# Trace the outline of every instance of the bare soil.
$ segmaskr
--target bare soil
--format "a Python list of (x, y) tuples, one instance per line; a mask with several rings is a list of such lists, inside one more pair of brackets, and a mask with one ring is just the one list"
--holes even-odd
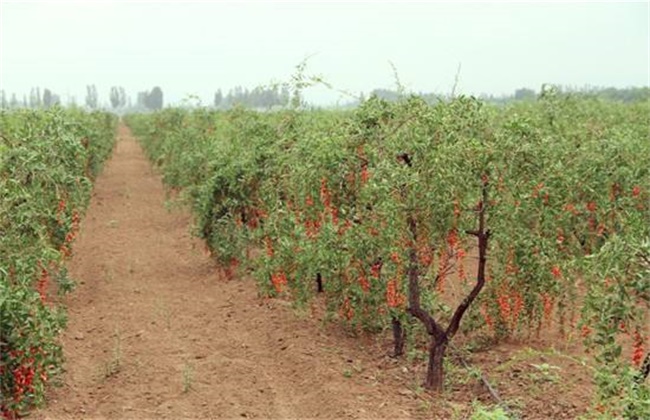
[[(47, 407), (29, 417), (49, 419), (144, 418), (468, 418), (475, 400), (490, 404), (492, 399), (477, 379), (458, 366), (449, 371), (453, 384), (442, 397), (431, 396), (420, 389), (425, 364), (417, 351), (411, 350), (407, 359), (397, 360), (388, 357), (390, 342), (387, 335), (352, 337), (351, 332), (323, 322), (318, 301), (314, 311), (295, 311), (287, 301), (260, 299), (253, 282), (245, 279), (226, 280), (209, 256), (204, 254), (202, 244), (190, 235), (191, 216), (185, 209), (168, 209), (162, 183), (126, 127), (119, 127), (117, 149), (96, 184), (91, 204), (85, 217), (69, 268), (79, 287), (65, 299), (70, 322), (62, 337), (67, 369), (60, 385), (49, 390)], [(547, 351), (552, 341), (522, 345), (511, 343), (486, 348), (469, 356), (471, 364), (481, 368), (500, 392), (502, 397), (524, 418), (574, 418), (589, 405), (589, 372), (580, 361), (563, 353)]]

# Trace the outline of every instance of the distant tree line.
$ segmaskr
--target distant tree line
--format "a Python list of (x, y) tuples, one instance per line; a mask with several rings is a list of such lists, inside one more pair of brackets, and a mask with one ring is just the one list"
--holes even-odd
[(238, 86), (228, 91), (227, 95), (224, 96), (220, 88), (214, 95), (213, 106), (220, 109), (226, 109), (236, 105), (252, 108), (268, 108), (285, 106), (289, 103), (290, 95), (288, 87), (284, 86), (276, 86), (267, 87), (257, 87), (251, 90)]
[(18, 108), (22, 107), (27, 108), (47, 108), (61, 104), (60, 96), (49, 89), (45, 87), (42, 91), (38, 86), (30, 90), (29, 97), (23, 95), (22, 101), (18, 99), (15, 93), (12, 93), (11, 98), (8, 97), (4, 90), (0, 90), (0, 108)]
[(575, 89), (567, 88), (563, 89), (564, 92), (569, 93), (574, 93), (587, 96), (594, 96), (602, 99), (629, 103), (632, 102), (638, 102), (650, 100), (650, 87), (634, 87), (619, 89), (611, 87), (605, 88), (591, 88), (591, 87)]
[(119, 87), (113, 86), (110, 91), (109, 97), (111, 105), (113, 109), (122, 108), (126, 107), (127, 100), (125, 91), (123, 87)]
[(156, 86), (150, 91), (143, 91), (138, 93), (137, 98), (137, 106), (141, 108), (145, 108), (151, 110), (157, 110), (162, 109), (163, 105), (163, 93), (160, 87)]
[[(650, 100), (650, 87), (639, 87), (617, 88), (609, 87), (605, 88), (599, 87), (571, 87), (555, 86), (560, 93), (569, 94), (576, 96), (595, 98), (610, 101), (629, 103), (645, 101)], [(497, 96), (484, 96), (481, 98), (489, 102), (502, 104), (514, 101), (533, 101), (537, 99), (539, 93), (534, 90), (529, 88), (521, 88), (516, 90), (513, 95)]]
[(97, 90), (95, 85), (88, 85), (87, 88), (87, 92), (85, 100), (85, 103), (88, 108), (93, 109), (93, 110), (98, 108), (98, 95)]
[[(225, 96), (220, 89), (215, 92), (212, 105), (218, 109), (227, 109), (237, 105), (251, 108), (264, 109), (287, 106), (291, 99), (289, 88), (283, 84), (267, 87), (258, 87), (250, 90), (239, 86), (229, 90)], [(163, 109), (163, 90), (158, 86), (138, 93), (135, 105), (132, 105), (131, 99), (122, 86), (112, 86), (108, 96), (110, 107), (116, 112)], [(584, 87), (580, 88), (556, 86), (559, 92), (575, 95), (629, 103), (650, 100), (650, 87), (638, 87), (620, 88)], [(33, 87), (28, 94), (19, 98), (14, 92), (9, 96), (4, 90), (0, 90), (0, 108), (46, 108), (62, 104), (60, 95), (47, 88)], [(504, 104), (516, 101), (535, 101), (539, 93), (532, 88), (518, 88), (511, 95), (479, 95), (479, 98), (489, 103)], [(85, 108), (93, 110), (102, 107), (96, 85), (86, 85)], [(405, 94), (389, 89), (374, 89), (370, 94), (389, 101), (396, 101)], [(448, 100), (448, 95), (421, 92), (417, 94), (430, 103)], [(365, 96), (361, 94), (358, 100), (342, 105), (347, 108), (357, 106), (359, 102), (364, 100)], [(75, 97), (70, 97), (67, 106), (77, 106)]]
[[(624, 102), (629, 103), (650, 100), (650, 87), (612, 88), (586, 87), (578, 88), (557, 86), (558, 92), (586, 97), (592, 97), (606, 100)], [(509, 95), (479, 95), (480, 99), (490, 103), (501, 104), (517, 101), (533, 101), (537, 99), (538, 94), (534, 89), (526, 88), (520, 88), (515, 90), (513, 94)], [(397, 101), (402, 96), (398, 91), (386, 89), (374, 89), (370, 94), (388, 101)], [(448, 99), (448, 96), (422, 92), (417, 94), (429, 103), (434, 103)]]
[[(139, 92), (136, 107), (132, 106), (131, 99), (122, 86), (111, 86), (108, 97), (108, 106), (100, 104), (100, 99), (98, 91), (95, 85), (87, 85), (84, 104), (87, 109), (93, 110), (110, 107), (116, 112), (121, 112), (137, 110), (155, 110), (163, 108), (163, 93), (161, 88), (157, 86), (150, 91)], [(45, 88), (36, 87), (31, 89), (29, 95), (24, 95), (20, 100), (14, 92), (9, 96), (4, 90), (0, 90), (0, 108), (4, 109), (11, 108), (46, 108), (58, 105), (63, 105), (60, 96), (49, 89)], [(69, 97), (66, 105), (71, 106), (77, 106), (76, 97)]]

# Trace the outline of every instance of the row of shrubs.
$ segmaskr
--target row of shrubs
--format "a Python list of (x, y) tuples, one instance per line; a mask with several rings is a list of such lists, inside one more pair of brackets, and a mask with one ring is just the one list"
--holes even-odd
[(64, 263), (71, 255), (71, 248), (90, 197), (93, 181), (113, 148), (117, 118), (110, 114), (98, 112), (89, 113), (79, 110), (56, 108), (46, 110), (26, 110), (4, 111), (0, 112), (0, 417), (11, 419), (18, 417), (44, 401), (44, 390), (47, 383), (53, 380), (62, 369), (62, 350), (57, 337), (66, 323), (66, 313), (59, 301), (60, 295), (70, 290), (74, 283), (68, 274)]

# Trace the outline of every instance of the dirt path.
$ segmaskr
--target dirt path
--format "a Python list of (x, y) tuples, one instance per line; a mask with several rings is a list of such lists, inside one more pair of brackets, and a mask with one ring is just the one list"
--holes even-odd
[(126, 127), (120, 126), (117, 150), (99, 179), (69, 266), (72, 276), (81, 283), (66, 302), (69, 309), (69, 325), (62, 337), (67, 363), (62, 387), (51, 390), (48, 407), (32, 416), (38, 418), (391, 418), (411, 417), (404, 409), (411, 399), (384, 389), (363, 360), (356, 361), (354, 350), (341, 346), (314, 320), (298, 317), (280, 301), (264, 301), (258, 298), (252, 281), (224, 281), (209, 257), (202, 253), (202, 244), (189, 235), (190, 216), (184, 211), (166, 209), (162, 184)]

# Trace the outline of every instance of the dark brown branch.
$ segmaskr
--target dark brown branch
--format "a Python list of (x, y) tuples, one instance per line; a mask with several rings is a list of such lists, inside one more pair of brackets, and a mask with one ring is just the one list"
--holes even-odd
[(635, 381), (638, 385), (644, 382), (650, 374), (650, 352), (648, 352), (645, 357), (643, 362), (636, 376), (635, 377)]
[(370, 162), (367, 158), (356, 155), (355, 157), (359, 160), (361, 161), (362, 165), (368, 165)]
[(401, 322), (397, 317), (392, 317), (392, 327), (394, 342), (394, 351), (392, 357), (398, 357), (404, 355), (405, 340), (406, 336), (406, 332), (402, 326)]
[[(437, 323), (430, 314), (421, 307), (420, 300), (419, 278), (417, 254), (415, 246), (411, 246), (409, 250), (409, 264), (408, 273), (409, 285), (408, 289), (409, 293), (409, 305), (408, 312), (422, 322), (426, 329), (428, 334), (434, 336), (438, 341), (444, 338), (444, 331)], [(413, 216), (409, 216), (407, 221), (413, 244), (417, 243), (417, 224)]]
[(412, 167), (412, 159), (408, 153), (402, 153), (398, 155), (397, 156), (398, 160), (400, 160), (404, 162), (408, 167)]
[(486, 230), (486, 211), (488, 200), (488, 188), (489, 186), (487, 181), (483, 181), (481, 192), (482, 194), (479, 212), (479, 225), (478, 230), (473, 233), (478, 237), (479, 261), (477, 275), (477, 281), (474, 287), (469, 294), (460, 304), (454, 313), (446, 330), (446, 334), (450, 339), (455, 335), (459, 328), (461, 319), (469, 307), (479, 294), (484, 286), (485, 282), (485, 272), (487, 261), (487, 251), (490, 234), (489, 230)]

